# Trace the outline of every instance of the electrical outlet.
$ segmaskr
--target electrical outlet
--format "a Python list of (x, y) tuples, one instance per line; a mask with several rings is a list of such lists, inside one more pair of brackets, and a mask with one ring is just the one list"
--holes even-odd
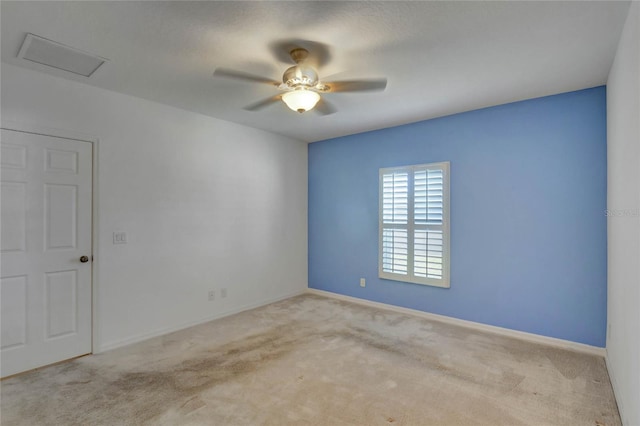
[(365, 278), (360, 278), (360, 287), (366, 287), (366, 282)]
[(221, 298), (226, 298), (227, 296), (227, 290), (226, 288), (222, 288), (221, 291)]
[(210, 290), (208, 293), (208, 300), (210, 301), (214, 301), (215, 299), (215, 290)]

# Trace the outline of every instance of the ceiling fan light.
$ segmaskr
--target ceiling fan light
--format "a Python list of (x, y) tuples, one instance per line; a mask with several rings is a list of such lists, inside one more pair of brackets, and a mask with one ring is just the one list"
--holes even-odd
[(313, 91), (303, 89), (299, 89), (285, 93), (282, 97), (282, 99), (285, 103), (291, 110), (296, 111), (302, 113), (312, 109), (317, 104), (320, 99), (320, 95)]

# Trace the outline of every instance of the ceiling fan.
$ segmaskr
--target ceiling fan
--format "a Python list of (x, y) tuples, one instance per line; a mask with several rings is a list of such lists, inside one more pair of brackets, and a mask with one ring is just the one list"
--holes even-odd
[(281, 100), (293, 111), (303, 113), (312, 109), (323, 115), (331, 114), (335, 112), (333, 105), (323, 99), (320, 94), (340, 92), (356, 92), (381, 91), (386, 89), (387, 78), (338, 81), (321, 81), (316, 70), (311, 64), (308, 50), (297, 46), (288, 52), (295, 65), (283, 72), (282, 83), (268, 78), (226, 68), (217, 68), (213, 76), (273, 85), (282, 92), (244, 107), (247, 111), (255, 111), (276, 103)]

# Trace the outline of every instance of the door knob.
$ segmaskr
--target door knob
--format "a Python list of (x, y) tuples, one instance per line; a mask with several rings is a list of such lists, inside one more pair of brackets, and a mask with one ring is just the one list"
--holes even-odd
[(85, 263), (89, 261), (89, 260), (88, 256), (81, 256), (80, 258), (80, 262)]

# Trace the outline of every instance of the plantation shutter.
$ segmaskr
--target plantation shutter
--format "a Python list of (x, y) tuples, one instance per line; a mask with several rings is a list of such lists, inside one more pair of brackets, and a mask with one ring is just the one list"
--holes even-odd
[(443, 222), (443, 170), (439, 169), (415, 170), (414, 175), (414, 273), (416, 277), (425, 277), (437, 279), (442, 279), (443, 247), (443, 234), (442, 230)]
[(409, 173), (405, 171), (387, 173), (383, 175), (382, 190), (382, 213), (384, 226), (382, 232), (382, 262), (384, 271), (404, 275), (408, 274), (408, 239), (409, 195), (408, 181)]
[(380, 249), (379, 274), (381, 278), (447, 287), (449, 287), (448, 275), (449, 267), (448, 252), (449, 231), (448, 220), (448, 162), (380, 170)]

